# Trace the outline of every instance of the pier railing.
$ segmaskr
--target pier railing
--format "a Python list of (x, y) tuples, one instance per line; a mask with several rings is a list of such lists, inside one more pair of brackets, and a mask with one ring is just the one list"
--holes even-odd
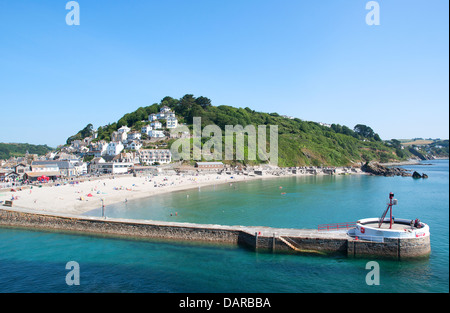
[(344, 230), (356, 227), (356, 222), (348, 222), (346, 223), (340, 223), (324, 224), (318, 225), (318, 231), (333, 231)]

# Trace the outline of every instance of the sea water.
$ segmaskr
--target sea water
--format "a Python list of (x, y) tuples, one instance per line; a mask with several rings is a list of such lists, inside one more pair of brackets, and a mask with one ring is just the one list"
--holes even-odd
[[(111, 217), (231, 225), (246, 225), (291, 228), (317, 228), (318, 224), (350, 222), (369, 217), (379, 217), (385, 209), (389, 193), (393, 191), (399, 203), (394, 209), (394, 217), (412, 219), (418, 218), (430, 225), (432, 254), (426, 258), (406, 261), (378, 260), (380, 271), (380, 285), (367, 285), (366, 280), (368, 259), (339, 256), (315, 256), (288, 254), (258, 253), (238, 246), (171, 242), (167, 241), (119, 239), (7, 228), (0, 228), (0, 292), (187, 292), (297, 293), (306, 292), (449, 292), (449, 164), (448, 160), (435, 160), (404, 168), (428, 174), (429, 179), (414, 179), (410, 177), (383, 177), (360, 175), (338, 176), (301, 176), (227, 183), (154, 196), (150, 198), (126, 202), (106, 207), (106, 216)], [(80, 267), (80, 285), (68, 286), (65, 279), (68, 271), (65, 267), (68, 261), (76, 261)], [(102, 215), (99, 208), (87, 214), (95, 216)]]

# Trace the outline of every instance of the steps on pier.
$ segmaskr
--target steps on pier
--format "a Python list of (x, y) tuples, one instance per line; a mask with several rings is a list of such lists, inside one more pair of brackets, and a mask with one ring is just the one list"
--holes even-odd
[(297, 247), (292, 243), (289, 241), (288, 237), (283, 238), (282, 236), (278, 236), (277, 238), (279, 239), (292, 249), (297, 252), (306, 253), (311, 253), (324, 255), (325, 253), (320, 251), (314, 250), (305, 249), (301, 249)]

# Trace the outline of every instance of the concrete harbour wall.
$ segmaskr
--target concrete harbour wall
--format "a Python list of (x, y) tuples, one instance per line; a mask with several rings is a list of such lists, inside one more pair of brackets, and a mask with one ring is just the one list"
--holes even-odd
[(303, 253), (324, 255), (337, 253), (350, 256), (361, 257), (386, 257), (396, 259), (428, 255), (431, 251), (429, 236), (419, 238), (397, 239), (386, 238), (384, 242), (376, 242), (356, 240), (345, 233), (320, 232), (316, 230), (294, 229), (280, 229), (264, 227), (257, 227), (212, 225), (152, 221), (102, 218), (83, 216), (58, 215), (28, 211), (14, 208), (0, 208), (0, 226), (4, 226), (45, 230), (50, 230), (116, 237), (161, 239), (196, 242), (207, 242), (240, 245), (256, 251), (266, 252), (297, 253)]

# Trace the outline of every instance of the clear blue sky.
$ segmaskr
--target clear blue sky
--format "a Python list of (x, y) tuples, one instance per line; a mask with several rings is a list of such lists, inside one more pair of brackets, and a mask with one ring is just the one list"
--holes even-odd
[(159, 101), (166, 96), (179, 98), (188, 93), (211, 98), (213, 105), (247, 107), (264, 112), (276, 112), (318, 122), (337, 123), (351, 127), (359, 123), (370, 125), (383, 139), (420, 137), (449, 138), (449, 0), (379, 0), (381, 26), (369, 26), (365, 23), (367, 0), (133, 0), (80, 0), (80, 26), (66, 26), (66, 0), (0, 0), (0, 142), (24, 142), (56, 146), (91, 122), (96, 127), (117, 121), (124, 114)]

